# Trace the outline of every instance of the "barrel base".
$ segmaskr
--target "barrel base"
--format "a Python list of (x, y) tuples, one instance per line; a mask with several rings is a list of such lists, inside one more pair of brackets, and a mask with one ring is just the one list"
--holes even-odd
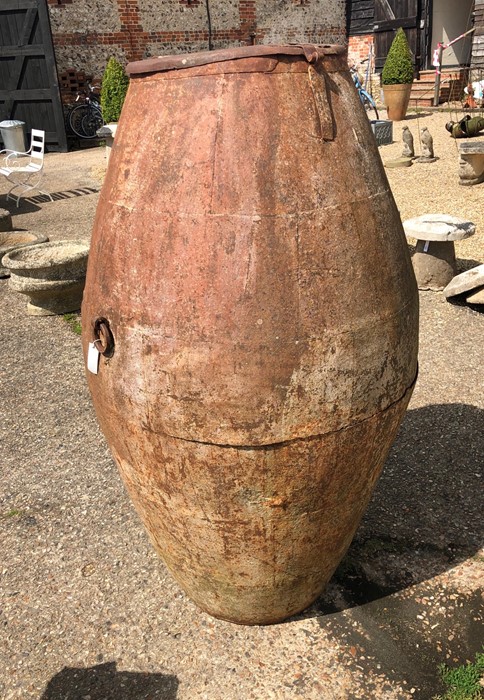
[(382, 412), (337, 432), (258, 448), (223, 446), (187, 441), (144, 431), (144, 441), (124, 443), (114, 433), (108, 436), (125, 484), (155, 547), (174, 577), (192, 600), (204, 611), (217, 618), (244, 625), (261, 625), (277, 623), (305, 609), (320, 595), (349, 547), (369, 500), (412, 393), (413, 385), (400, 400)]

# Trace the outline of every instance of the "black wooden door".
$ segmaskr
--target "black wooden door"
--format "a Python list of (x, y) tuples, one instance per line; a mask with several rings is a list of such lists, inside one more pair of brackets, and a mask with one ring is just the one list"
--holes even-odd
[(375, 24), (374, 28), (375, 42), (375, 66), (377, 70), (381, 70), (397, 29), (401, 26), (405, 31), (414, 60), (415, 67), (417, 72), (423, 67), (420, 27), (422, 17), (421, 0), (375, 0)]
[(50, 150), (67, 150), (67, 142), (48, 12), (46, 0), (0, 0), (0, 120), (9, 119), (17, 119), (26, 123), (27, 133), (33, 128), (44, 130), (46, 134), (46, 142)]

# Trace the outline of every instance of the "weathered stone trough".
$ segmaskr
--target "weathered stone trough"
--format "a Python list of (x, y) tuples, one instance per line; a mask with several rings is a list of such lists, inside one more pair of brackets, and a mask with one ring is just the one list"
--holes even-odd
[(10, 276), (10, 271), (2, 265), (2, 260), (5, 255), (16, 249), (48, 242), (48, 238), (42, 235), (27, 231), (20, 231), (12, 230), (10, 231), (0, 232), (0, 278), (4, 278)]
[(80, 309), (85, 280), (89, 247), (86, 241), (56, 241), (20, 248), (12, 251), (3, 257), (3, 265), (10, 270), (10, 286), (13, 290), (28, 296), (27, 312), (32, 315), (50, 315), (67, 313)]

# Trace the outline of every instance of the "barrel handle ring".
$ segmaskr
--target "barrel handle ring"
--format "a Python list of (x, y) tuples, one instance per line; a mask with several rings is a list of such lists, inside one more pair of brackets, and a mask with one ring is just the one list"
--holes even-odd
[(114, 347), (115, 345), (113, 336), (107, 319), (103, 317), (99, 317), (94, 321), (93, 328), (93, 342), (95, 346), (104, 357), (111, 357), (114, 353)]

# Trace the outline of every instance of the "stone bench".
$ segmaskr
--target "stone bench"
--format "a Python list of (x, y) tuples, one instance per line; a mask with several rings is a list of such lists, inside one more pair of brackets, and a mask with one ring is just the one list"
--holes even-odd
[(419, 289), (426, 290), (443, 290), (457, 273), (457, 268), (455, 254), (454, 241), (462, 240), (471, 236), (475, 233), (475, 226), (472, 222), (453, 216), (442, 214), (428, 214), (404, 221), (403, 226), (407, 238), (417, 239), (416, 250), (412, 258), (413, 266)]
[(465, 141), (459, 144), (459, 184), (467, 186), (478, 184), (484, 181), (484, 141)]

